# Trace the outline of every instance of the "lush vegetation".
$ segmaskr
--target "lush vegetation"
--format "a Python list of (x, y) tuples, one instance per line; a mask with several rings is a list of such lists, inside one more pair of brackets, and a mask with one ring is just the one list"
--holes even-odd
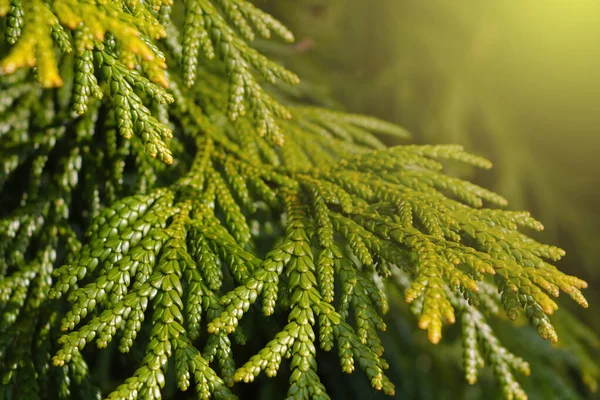
[[(293, 42), (293, 34), (280, 22), (245, 0), (26, 0), (0, 0), (5, 44), (1, 46), (0, 153), (0, 367), (3, 398), (156, 398), (177, 396), (174, 386), (196, 398), (254, 398), (242, 386), (264, 375), (286, 374), (289, 384), (273, 383), (292, 399), (339, 397), (327, 382), (331, 363), (322, 353), (337, 353), (337, 369), (349, 374), (360, 368), (374, 389), (392, 396), (396, 390), (388, 375), (404, 373), (395, 353), (384, 353), (385, 324), (412, 314), (433, 345), (441, 341), (444, 325), (458, 325), (449, 335), (461, 341), (465, 381), (474, 384), (483, 365), (489, 366), (507, 399), (527, 398), (517, 374), (530, 375), (530, 365), (522, 356), (533, 352), (534, 366), (562, 397), (576, 397), (580, 378), (593, 388), (599, 371), (587, 348), (598, 344), (593, 333), (566, 312), (551, 320), (561, 291), (586, 308), (585, 282), (560, 271), (552, 264), (565, 254), (561, 249), (537, 242), (522, 231), (543, 229), (528, 213), (493, 208), (507, 205), (502, 196), (442, 172), (447, 163), (462, 163), (489, 169), (490, 162), (453, 145), (385, 147), (381, 137), (408, 138), (403, 128), (372, 118), (300, 104), (284, 88), (299, 81), (297, 76), (250, 46), (255, 36)], [(524, 336), (531, 345), (519, 352), (503, 341), (525, 328), (509, 331), (510, 320), (528, 321), (544, 340), (566, 342), (568, 354)], [(563, 371), (572, 367), (577, 372), (572, 380)], [(409, 308), (400, 315), (402, 295)]]

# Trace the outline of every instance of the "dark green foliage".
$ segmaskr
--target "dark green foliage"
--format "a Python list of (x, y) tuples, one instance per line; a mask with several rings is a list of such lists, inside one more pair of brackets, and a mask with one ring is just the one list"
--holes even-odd
[[(401, 128), (367, 117), (292, 105), (285, 108), (259, 84), (279, 80), (295, 84), (297, 77), (247, 45), (247, 40), (274, 32), (287, 41), (293, 37), (279, 22), (243, 0), (189, 0), (172, 5), (169, 0), (97, 2), (35, 0), (2, 8), (9, 42), (24, 23), (21, 36), (2, 63), (2, 88), (0, 256), (0, 370), (3, 379), (2, 396), (26, 399), (100, 396), (99, 383), (109, 399), (160, 398), (175, 386), (185, 392), (194, 383), (197, 398), (237, 398), (239, 382), (252, 382), (263, 372), (270, 378), (289, 367), (288, 399), (330, 398), (316, 360), (321, 351), (337, 353), (343, 373), (361, 369), (374, 389), (394, 395), (380, 333), (387, 329), (388, 294), (400, 290), (432, 344), (441, 341), (443, 323), (461, 322), (466, 380), (473, 384), (483, 363), (490, 365), (507, 399), (526, 397), (513, 372), (529, 373), (529, 364), (506, 349), (492, 329), (492, 321), (505, 315), (514, 320), (523, 312), (542, 337), (556, 343), (558, 336), (548, 316), (558, 308), (552, 297), (566, 293), (582, 306), (588, 306), (580, 290), (588, 286), (582, 280), (564, 274), (551, 264), (564, 254), (560, 248), (537, 243), (518, 228), (542, 229), (528, 213), (489, 209), (483, 205), (505, 205), (505, 199), (478, 186), (442, 174), (443, 164), (453, 161), (489, 169), (490, 163), (455, 146), (402, 146), (386, 148), (373, 133), (407, 137)], [(109, 353), (117, 341), (124, 375), (117, 386), (103, 381), (86, 362), (96, 357), (89, 342)], [(582, 335), (571, 335), (584, 363), (587, 345)], [(46, 89), (30, 84), (33, 64), (36, 78)], [(184, 17), (179, 37), (175, 22)], [(53, 40), (62, 53), (54, 58)], [(258, 337), (264, 344), (249, 347)]]

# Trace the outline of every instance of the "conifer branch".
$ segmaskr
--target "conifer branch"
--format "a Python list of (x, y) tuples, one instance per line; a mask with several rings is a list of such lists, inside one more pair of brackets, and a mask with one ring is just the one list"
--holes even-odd
[[(170, 1), (12, 1), (0, 5), (11, 50), (2, 62), (0, 113), (0, 311), (4, 323), (0, 329), (0, 369), (8, 392), (19, 398), (43, 398), (54, 387), (64, 396), (96, 392), (84, 355), (90, 341), (105, 349), (117, 338), (120, 353), (142, 351), (131, 375), (108, 398), (160, 398), (171, 367), (179, 390), (188, 390), (194, 381), (198, 398), (236, 398), (230, 386), (279, 373), (283, 359), (290, 359), (289, 399), (330, 398), (317, 372), (317, 351), (337, 351), (342, 372), (352, 373), (358, 365), (374, 388), (393, 396), (395, 389), (385, 372), (388, 367), (380, 334), (387, 329), (388, 289), (395, 281), (432, 344), (441, 342), (444, 325), (460, 322), (466, 379), (473, 384), (483, 361), (491, 366), (508, 399), (526, 397), (512, 372), (530, 373), (528, 363), (506, 350), (487, 320), (502, 313), (513, 320), (524, 314), (542, 338), (556, 343), (559, 335), (549, 317), (558, 308), (554, 299), (562, 292), (587, 308), (582, 291), (588, 285), (551, 265), (565, 254), (561, 249), (537, 242), (520, 231), (543, 227), (527, 213), (488, 208), (507, 204), (504, 198), (481, 187), (443, 174), (444, 163), (457, 162), (490, 169), (491, 163), (454, 145), (385, 147), (373, 133), (406, 137), (404, 129), (369, 117), (294, 105), (285, 108), (261, 86), (263, 81), (296, 83), (297, 77), (252, 49), (247, 42), (256, 36), (269, 37), (272, 31), (287, 41), (294, 39), (282, 24), (244, 0), (186, 0), (183, 29), (178, 38)], [(276, 326), (263, 347), (247, 360), (236, 359), (232, 342), (245, 345), (247, 320), (261, 318)], [(39, 86), (31, 84), (26, 67), (35, 67)], [(41, 377), (41, 385), (19, 389), (35, 377)], [(581, 334), (571, 340), (585, 349)], [(199, 52), (207, 59), (200, 67)]]

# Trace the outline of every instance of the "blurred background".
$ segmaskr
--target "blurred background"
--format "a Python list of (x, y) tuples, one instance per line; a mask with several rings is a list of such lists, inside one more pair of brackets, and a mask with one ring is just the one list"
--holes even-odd
[[(495, 167), (492, 171), (452, 170), (452, 174), (472, 180), (505, 196), (513, 209), (527, 209), (547, 227), (537, 238), (564, 248), (568, 254), (558, 265), (563, 271), (586, 279), (591, 287), (586, 291), (590, 309), (580, 310), (563, 300), (561, 306), (570, 309), (596, 333), (600, 331), (600, 163), (600, 2), (596, 0), (461, 0), (257, 0), (256, 4), (272, 12), (294, 31), (297, 43), (291, 48), (264, 43), (262, 49), (275, 55), (305, 80), (292, 94), (303, 100), (352, 112), (369, 114), (398, 123), (413, 132), (413, 143), (456, 143), (493, 161)], [(447, 354), (437, 348), (434, 354), (416, 337), (405, 339), (419, 342), (420, 350), (399, 342), (397, 335), (388, 345), (402, 348), (405, 353), (395, 361), (415, 366), (416, 378), (399, 377), (415, 388), (399, 391), (399, 398), (427, 398), (420, 391), (429, 386), (418, 379), (433, 379), (427, 374), (419, 375), (418, 371), (432, 372)], [(456, 391), (429, 393), (434, 398), (480, 398), (488, 393), (485, 384)], [(437, 371), (434, 381), (460, 379), (460, 374)], [(408, 336), (413, 335), (410, 323), (399, 319), (397, 330)], [(585, 389), (576, 389), (576, 394), (591, 398), (600, 398)], [(566, 398), (554, 388), (544, 398)], [(457, 350), (448, 344), (448, 360), (452, 360)], [(528, 384), (536, 384), (535, 375)], [(527, 335), (521, 331), (508, 334)], [(356, 392), (348, 392), (353, 399)]]

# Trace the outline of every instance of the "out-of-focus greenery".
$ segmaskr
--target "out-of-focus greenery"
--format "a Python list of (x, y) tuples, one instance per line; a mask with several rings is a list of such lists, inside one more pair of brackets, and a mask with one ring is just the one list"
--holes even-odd
[[(550, 1), (528, 0), (515, 4), (499, 0), (468, 1), (420, 0), (383, 1), (339, 0), (271, 1), (276, 14), (282, 16), (298, 37), (297, 53), (306, 53), (306, 57), (289, 57), (289, 61), (305, 80), (311, 80), (321, 94), (324, 87), (349, 110), (361, 110), (400, 123), (414, 133), (414, 139), (420, 142), (459, 143), (492, 159), (495, 165), (494, 172), (476, 178), (508, 198), (513, 209), (531, 209), (545, 224), (544, 239), (566, 247), (568, 255), (562, 264), (571, 272), (583, 275), (596, 287), (600, 282), (600, 206), (600, 164), (597, 159), (600, 148), (600, 22), (600, 2), (590, 0)], [(456, 171), (463, 176), (471, 171)]]

